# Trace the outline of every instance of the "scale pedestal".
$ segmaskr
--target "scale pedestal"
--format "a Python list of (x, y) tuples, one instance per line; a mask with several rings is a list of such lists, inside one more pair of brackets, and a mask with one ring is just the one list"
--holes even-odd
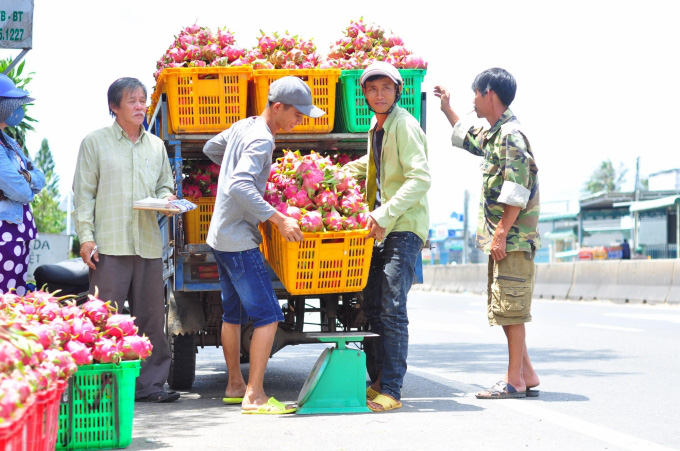
[(364, 352), (358, 349), (347, 349), (346, 342), (352, 342), (363, 341), (364, 337), (378, 337), (376, 333), (348, 332), (343, 334), (333, 333), (308, 334), (320, 341), (337, 343), (335, 348), (328, 347), (324, 350), (315, 364), (300, 393), (297, 403), (297, 414), (363, 413), (371, 411), (366, 404), (366, 356)]

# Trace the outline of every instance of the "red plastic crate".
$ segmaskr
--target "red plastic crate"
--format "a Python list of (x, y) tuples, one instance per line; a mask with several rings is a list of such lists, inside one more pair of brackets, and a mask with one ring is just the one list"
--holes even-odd
[(0, 450), (9, 451), (21, 451), (25, 449), (24, 443), (27, 443), (28, 437), (28, 429), (27, 420), (30, 413), (31, 406), (29, 405), (16, 412), (14, 418), (10, 421), (0, 423)]

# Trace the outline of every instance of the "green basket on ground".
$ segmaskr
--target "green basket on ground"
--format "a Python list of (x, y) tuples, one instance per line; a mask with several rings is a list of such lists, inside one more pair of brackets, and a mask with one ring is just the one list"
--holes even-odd
[(132, 440), (132, 433), (135, 393), (135, 383), (140, 371), (140, 360), (124, 361), (119, 364), (95, 364), (79, 366), (78, 370), (69, 380), (69, 384), (62, 397), (59, 414), (59, 428), (56, 449), (107, 449), (128, 447)]
[[(338, 102), (342, 117), (342, 121), (336, 121), (336, 126), (341, 128), (341, 132), (359, 133), (368, 132), (373, 114), (366, 103), (360, 84), (360, 79), (363, 69), (355, 69), (351, 70), (342, 70), (340, 77), (340, 93)], [(421, 117), (421, 96), (422, 90), (421, 85), (426, 73), (426, 69), (399, 69), (404, 84), (401, 98), (397, 105), (409, 111), (419, 122)]]

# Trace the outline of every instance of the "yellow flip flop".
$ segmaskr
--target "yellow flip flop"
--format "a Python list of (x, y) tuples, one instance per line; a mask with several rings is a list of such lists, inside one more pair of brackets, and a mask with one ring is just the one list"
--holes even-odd
[[(400, 408), (402, 407), (402, 403), (400, 401), (396, 400), (390, 396), (382, 394), (380, 394), (372, 400), (367, 402), (368, 408), (375, 412), (383, 412)], [(372, 406), (372, 404), (378, 405), (376, 407)]]
[(280, 402), (273, 397), (270, 397), (268, 401), (257, 409), (242, 409), (241, 412), (243, 414), (252, 414), (273, 415), (288, 414), (296, 412), (296, 407), (289, 405), (284, 404)]
[(366, 390), (366, 396), (368, 401), (371, 401), (375, 399), (380, 393), (369, 386)]
[(243, 398), (241, 397), (226, 397), (222, 399), (223, 403), (229, 405), (241, 404), (243, 400)]

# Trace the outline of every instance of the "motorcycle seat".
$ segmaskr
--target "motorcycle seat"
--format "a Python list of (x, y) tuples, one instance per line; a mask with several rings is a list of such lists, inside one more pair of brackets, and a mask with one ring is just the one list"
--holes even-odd
[(34, 274), (36, 281), (36, 286), (39, 290), (43, 285), (76, 286), (89, 285), (89, 269), (80, 257), (53, 264), (42, 265), (35, 269)]

